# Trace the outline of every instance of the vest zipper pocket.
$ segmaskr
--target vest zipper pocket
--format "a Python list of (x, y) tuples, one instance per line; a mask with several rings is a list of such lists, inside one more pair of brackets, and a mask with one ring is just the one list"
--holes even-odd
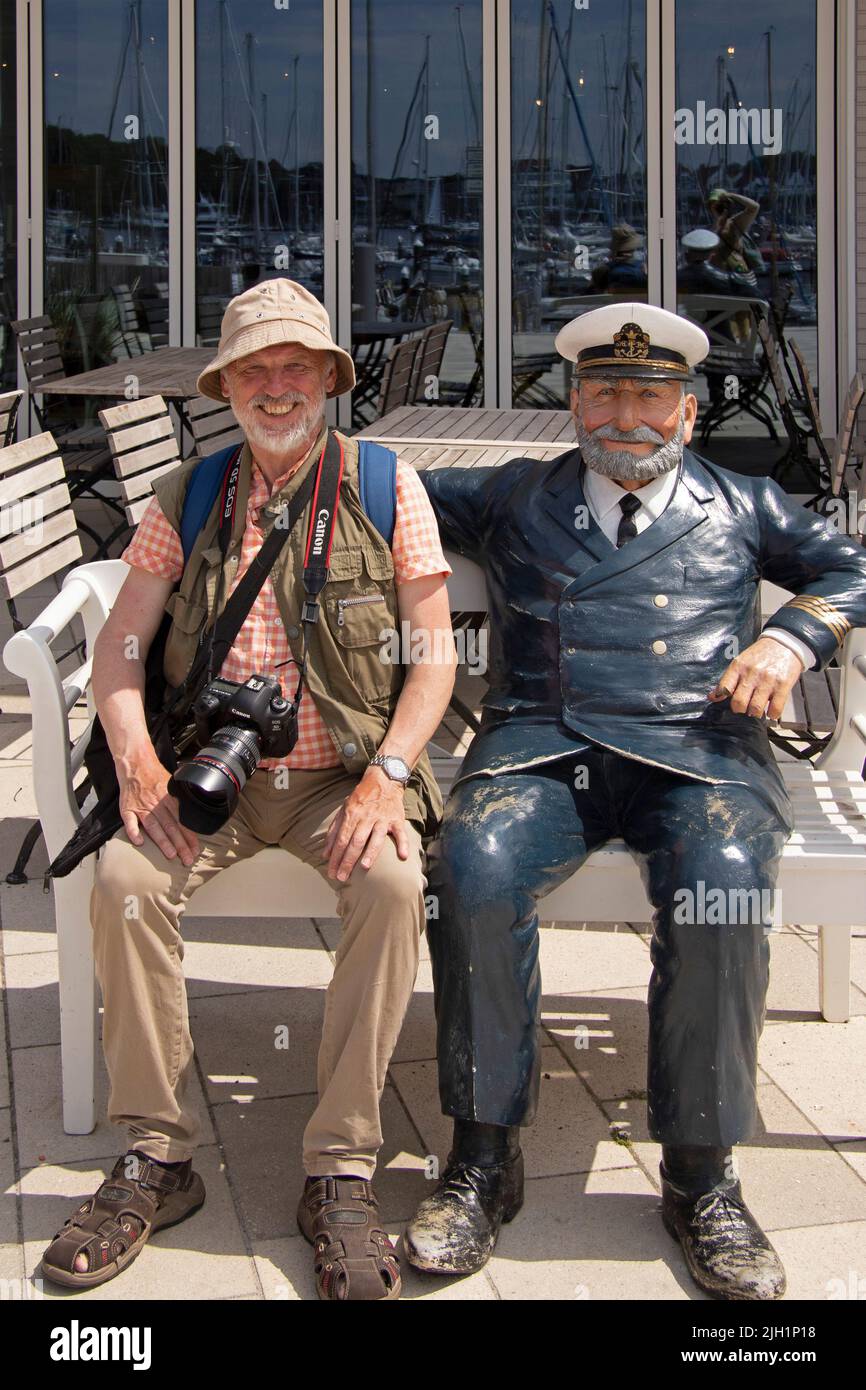
[(337, 620), (337, 626), (344, 626), (345, 617), (344, 610), (349, 607), (375, 602), (385, 602), (385, 595), (378, 593), (376, 594), (364, 595), (351, 598), (337, 600), (338, 615)]

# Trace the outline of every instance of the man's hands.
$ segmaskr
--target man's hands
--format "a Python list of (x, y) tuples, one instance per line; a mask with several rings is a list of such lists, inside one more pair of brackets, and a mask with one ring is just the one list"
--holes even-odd
[(402, 785), (389, 779), (381, 768), (369, 768), (347, 799), (332, 823), (325, 842), (325, 853), (328, 858), (328, 875), (342, 882), (347, 880), (359, 859), (364, 868), (370, 868), (375, 861), (388, 835), (393, 836), (399, 858), (406, 861), (409, 851)]
[(709, 696), (712, 702), (719, 703), (730, 696), (730, 709), (734, 712), (760, 718), (767, 714), (770, 720), (778, 720), (781, 716), (788, 696), (803, 670), (802, 662), (788, 647), (771, 637), (761, 637), (732, 661)]
[(179, 819), (179, 802), (167, 790), (170, 773), (160, 762), (154, 750), (124, 764), (116, 763), (120, 790), (120, 810), (124, 826), (131, 842), (139, 846), (144, 843), (144, 832), (152, 839), (168, 860), (179, 857), (186, 867), (191, 867), (199, 852), (199, 843), (195, 834), (181, 825)]

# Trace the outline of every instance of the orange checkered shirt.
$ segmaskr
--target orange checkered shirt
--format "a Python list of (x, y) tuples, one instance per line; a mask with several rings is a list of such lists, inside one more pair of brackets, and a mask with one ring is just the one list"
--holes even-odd
[[(450, 575), (451, 569), (444, 557), (433, 508), (413, 467), (397, 462), (396, 478), (396, 509), (392, 551), (396, 585), (434, 574)], [(291, 698), (297, 685), (297, 664), (293, 660), (270, 577), (266, 579), (220, 671), (221, 678), (241, 683), (254, 673), (272, 673), (279, 679), (285, 697)], [(154, 496), (121, 558), (130, 565), (177, 583), (184, 569), (182, 543)], [(286, 766), (296, 769), (315, 769), (339, 766), (341, 762), (314, 701), (306, 691), (299, 707), (297, 744), (288, 758), (262, 760), (261, 767)], [(253, 460), (247, 512), (240, 559), (232, 590), (240, 581), (265, 538), (258, 524), (258, 513), (273, 493), (282, 487), (291, 469), (275, 481), (273, 488)]]

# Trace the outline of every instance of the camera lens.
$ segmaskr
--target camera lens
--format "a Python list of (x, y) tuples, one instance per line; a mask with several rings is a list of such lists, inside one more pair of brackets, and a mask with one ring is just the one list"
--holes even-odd
[(257, 768), (261, 755), (260, 735), (254, 730), (228, 724), (215, 733), (210, 743), (178, 768), (169, 782), (169, 791), (178, 798), (180, 805), (179, 817), (182, 825), (198, 833), (211, 834), (220, 828), (235, 810), (239, 796), (247, 780)]

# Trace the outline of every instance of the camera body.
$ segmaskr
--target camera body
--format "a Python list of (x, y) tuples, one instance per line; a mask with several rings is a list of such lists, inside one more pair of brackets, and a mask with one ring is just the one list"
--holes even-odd
[(248, 729), (257, 733), (260, 745), (259, 757), (283, 757), (290, 753), (297, 739), (297, 710), (295, 705), (284, 698), (278, 680), (254, 674), (242, 684), (219, 678), (212, 680), (199, 695), (191, 710), (195, 725), (196, 738), (202, 750), (225, 724)]
[(210, 681), (191, 706), (198, 751), (180, 765), (171, 778), (167, 790), (178, 799), (180, 824), (199, 833), (214, 834), (233, 813), (248, 778), (254, 773), (262, 757), (286, 757), (293, 749), (298, 737), (297, 704), (284, 698), (278, 680), (256, 673), (240, 684), (219, 678)]

